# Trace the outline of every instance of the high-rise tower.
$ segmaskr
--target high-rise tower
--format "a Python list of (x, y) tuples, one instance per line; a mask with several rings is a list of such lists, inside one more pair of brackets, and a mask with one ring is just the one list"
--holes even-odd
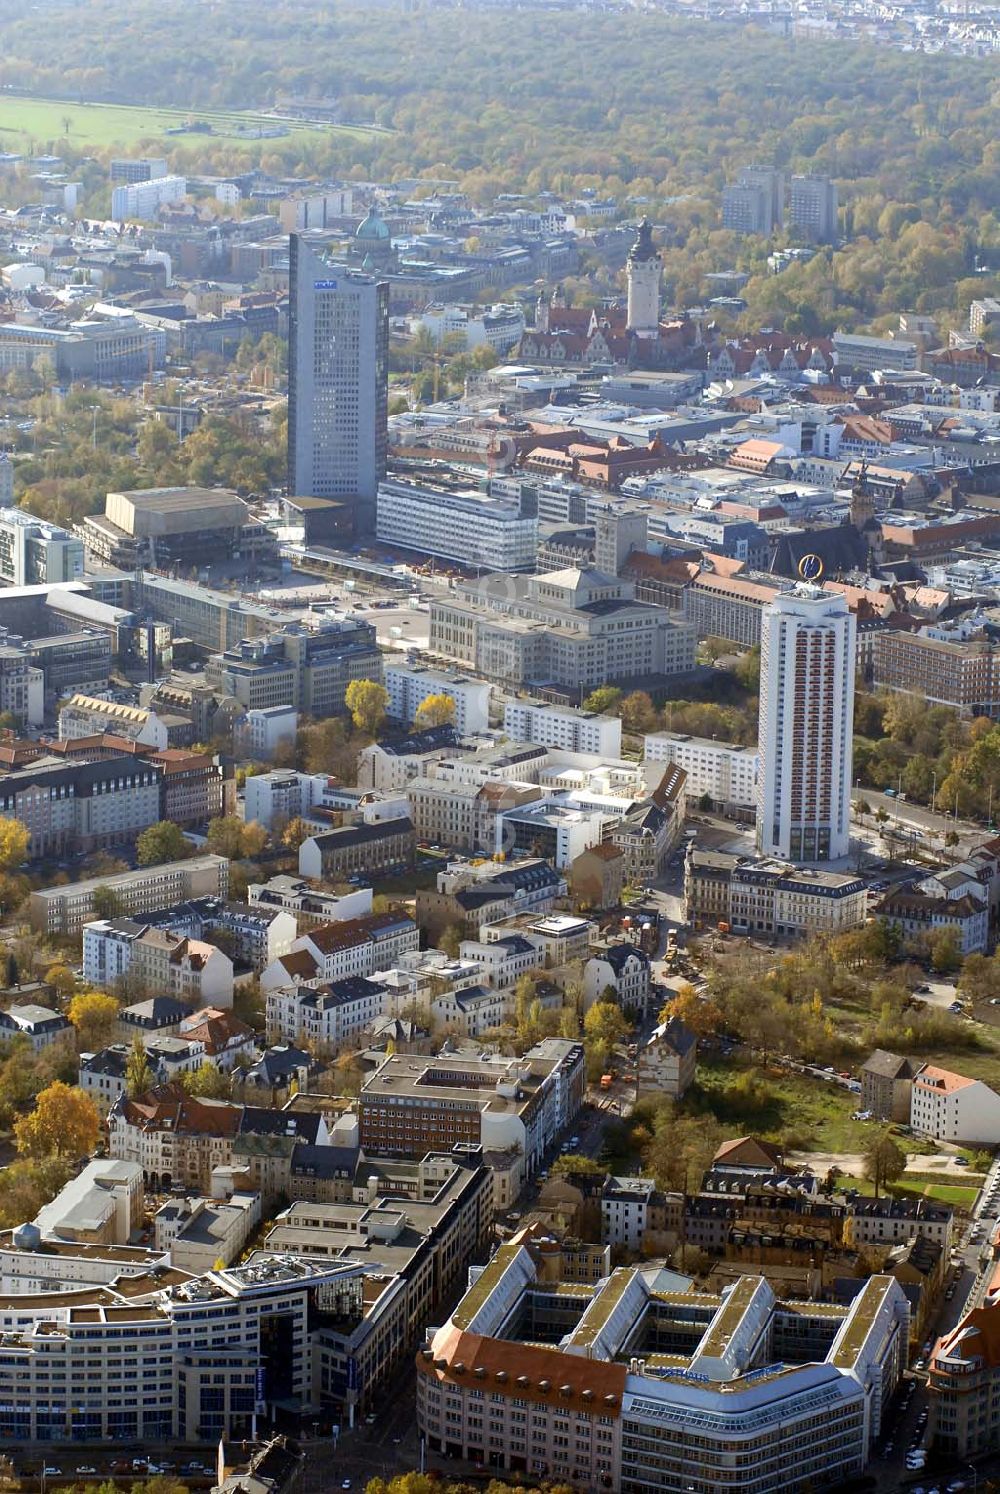
[(659, 324), (660, 290), (662, 266), (660, 256), (653, 241), (651, 225), (646, 217), (639, 224), (636, 240), (629, 252), (627, 262), (627, 330), (638, 337), (653, 338), (657, 336)]
[(288, 479), (290, 495), (340, 499), (353, 508), (356, 533), (374, 531), (377, 486), (385, 473), (387, 437), (388, 285), (368, 275), (327, 261), (295, 233), (290, 241), (289, 387), (288, 420)]
[(794, 861), (810, 862), (836, 859), (848, 855), (856, 637), (855, 621), (843, 596), (826, 593), (814, 585), (800, 585), (790, 594), (778, 596), (763, 612), (759, 722), (760, 765), (757, 806), (757, 845), (762, 852)]

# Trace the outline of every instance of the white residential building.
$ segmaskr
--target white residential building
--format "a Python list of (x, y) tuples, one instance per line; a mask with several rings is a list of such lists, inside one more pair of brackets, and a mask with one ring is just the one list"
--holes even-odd
[(248, 903), (251, 909), (281, 909), (293, 915), (299, 930), (328, 923), (363, 918), (372, 912), (373, 891), (370, 887), (356, 889), (342, 895), (315, 889), (306, 879), (279, 873), (265, 883), (249, 884), (247, 892)]
[(456, 305), (431, 303), (411, 323), (412, 329), (424, 328), (437, 344), (447, 337), (464, 337), (466, 350), (488, 345), (501, 357), (517, 346), (525, 329), (525, 320), (522, 308), (515, 303), (498, 303), (486, 310), (479, 311)]
[(593, 1005), (610, 986), (615, 992), (622, 1007), (644, 1013), (648, 1009), (650, 990), (650, 961), (642, 950), (628, 943), (619, 943), (595, 950), (585, 964), (583, 974), (584, 998), (587, 1009)]
[(298, 712), (289, 705), (249, 709), (238, 727), (238, 745), (242, 754), (260, 760), (270, 760), (280, 745), (294, 742), (298, 725)]
[(422, 486), (400, 478), (389, 477), (378, 484), (376, 535), (380, 542), (490, 572), (514, 572), (534, 569), (537, 547), (537, 517), (522, 517), (520, 504), (492, 497), (475, 489), (462, 492)]
[(116, 222), (133, 219), (146, 220), (154, 218), (160, 206), (183, 200), (187, 192), (187, 182), (183, 176), (171, 175), (117, 186), (112, 189), (111, 216)]
[(981, 1081), (971, 1079), (926, 1063), (917, 1073), (912, 1082), (910, 1123), (913, 1130), (939, 1141), (970, 1143), (991, 1146), (1000, 1143), (1000, 1095)]
[(687, 801), (697, 801), (707, 794), (715, 804), (727, 809), (745, 810), (753, 808), (756, 802), (759, 764), (759, 754), (755, 749), (673, 732), (659, 732), (646, 735), (644, 739), (644, 757), (647, 762), (673, 763), (683, 768), (687, 775), (684, 791)]
[(603, 1244), (633, 1252), (639, 1251), (646, 1233), (650, 1205), (657, 1188), (652, 1178), (629, 1177), (608, 1177), (601, 1196), (601, 1240)]
[(212, 944), (130, 919), (97, 920), (85, 925), (83, 931), (83, 965), (85, 981), (91, 986), (112, 990), (129, 972), (156, 994), (168, 994), (199, 1005), (231, 1007), (233, 1000), (233, 965), (229, 957)]
[(296, 940), (291, 951), (268, 966), (261, 975), (261, 986), (265, 992), (300, 982), (315, 984), (337, 981), (354, 976), (368, 976), (378, 969), (389, 968), (405, 954), (419, 947), (419, 932), (413, 920), (399, 913), (385, 913), (320, 926), (309, 931)]
[(301, 985), (268, 991), (266, 1002), (266, 1026), (268, 1042), (282, 1042), (305, 1046), (311, 1052), (334, 1052), (356, 1045), (377, 1019), (388, 1014), (391, 994), (389, 988), (379, 980), (361, 976), (352, 976), (330, 982), (317, 989)]
[(504, 731), (513, 741), (534, 743), (571, 752), (615, 758), (621, 758), (622, 725), (619, 718), (536, 700), (520, 699), (506, 701), (504, 708)]
[(757, 844), (762, 853), (801, 863), (844, 858), (849, 850), (853, 712), (856, 659), (856, 625), (845, 598), (804, 583), (787, 595), (780, 595), (763, 611), (758, 749), (760, 758), (757, 805)]
[(512, 934), (491, 942), (468, 940), (462, 941), (459, 949), (460, 959), (474, 962), (482, 969), (482, 977), (490, 986), (503, 990), (510, 989), (525, 975), (539, 968), (544, 961), (535, 943), (519, 934)]
[(492, 686), (489, 682), (478, 680), (453, 672), (437, 671), (415, 663), (398, 664), (386, 662), (384, 668), (384, 683), (389, 694), (387, 715), (408, 725), (412, 725), (420, 705), (431, 695), (445, 695), (455, 702), (454, 726), (458, 735), (477, 734), (489, 729), (489, 709)]

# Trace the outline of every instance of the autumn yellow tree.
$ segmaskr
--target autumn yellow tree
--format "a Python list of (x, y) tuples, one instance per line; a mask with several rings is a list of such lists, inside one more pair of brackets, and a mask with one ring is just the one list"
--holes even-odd
[(80, 1052), (95, 1052), (112, 1042), (119, 1009), (119, 1002), (113, 995), (95, 991), (86, 991), (75, 995), (70, 1002), (67, 1012), (70, 1021), (76, 1029)]
[(76, 979), (71, 969), (65, 963), (58, 963), (49, 967), (45, 973), (45, 980), (63, 998), (72, 996), (76, 988)]
[(454, 724), (456, 717), (456, 703), (452, 697), (444, 693), (437, 693), (426, 696), (414, 713), (414, 725), (419, 729), (431, 728)]
[(312, 833), (306, 821), (299, 815), (291, 819), (285, 827), (281, 835), (282, 844), (289, 849), (297, 851), (301, 845)]
[(30, 1158), (90, 1156), (100, 1138), (100, 1119), (93, 1101), (79, 1088), (57, 1080), (39, 1093), (33, 1110), (14, 1122), (14, 1135), (19, 1154)]
[(377, 682), (369, 680), (351, 680), (347, 686), (345, 692), (345, 703), (352, 716), (356, 729), (372, 736), (377, 732), (385, 718), (389, 696), (385, 686)]
[(18, 867), (27, 857), (30, 840), (30, 834), (26, 826), (18, 819), (0, 817), (0, 872), (8, 872)]
[(712, 997), (701, 998), (692, 985), (685, 983), (679, 987), (675, 998), (664, 1006), (660, 1014), (660, 1023), (669, 1021), (673, 1017), (679, 1018), (698, 1038), (712, 1036), (721, 1029), (724, 1019), (721, 1009)]

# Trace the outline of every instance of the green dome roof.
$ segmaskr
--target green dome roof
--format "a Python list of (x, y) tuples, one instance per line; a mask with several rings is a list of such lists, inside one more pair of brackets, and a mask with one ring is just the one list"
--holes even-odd
[(356, 230), (356, 239), (363, 241), (379, 241), (384, 242), (390, 240), (390, 231), (386, 224), (377, 213), (374, 204), (369, 210), (368, 214)]

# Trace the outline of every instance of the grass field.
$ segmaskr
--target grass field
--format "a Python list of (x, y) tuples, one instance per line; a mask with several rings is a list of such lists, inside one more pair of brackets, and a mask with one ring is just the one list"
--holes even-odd
[[(276, 120), (254, 113), (201, 110), (175, 110), (126, 105), (83, 103), (0, 94), (0, 151), (43, 150), (65, 139), (78, 150), (113, 147), (132, 148), (141, 143), (183, 147), (223, 140), (231, 148), (259, 153), (270, 146), (279, 149), (291, 139), (304, 140), (321, 137), (333, 131), (362, 137), (371, 132), (356, 126), (316, 126)], [(204, 122), (212, 127), (211, 134), (194, 133), (171, 136), (166, 132), (190, 121)], [(247, 132), (281, 126), (287, 133), (270, 140)]]
[(903, 1179), (892, 1185), (891, 1191), (897, 1196), (905, 1194), (921, 1197), (967, 1211), (974, 1205), (979, 1190), (973, 1186), (965, 1186), (940, 1183), (926, 1183), (916, 1180)]
[(850, 1118), (858, 1103), (855, 1096), (841, 1087), (775, 1069), (754, 1067), (752, 1071), (762, 1082), (766, 1098), (762, 1105), (747, 1105), (734, 1081), (743, 1070), (730, 1062), (714, 1064), (698, 1062), (697, 1079), (705, 1109), (711, 1112), (731, 1135), (743, 1130), (791, 1150), (827, 1152), (859, 1152), (870, 1138), (871, 1128)]

